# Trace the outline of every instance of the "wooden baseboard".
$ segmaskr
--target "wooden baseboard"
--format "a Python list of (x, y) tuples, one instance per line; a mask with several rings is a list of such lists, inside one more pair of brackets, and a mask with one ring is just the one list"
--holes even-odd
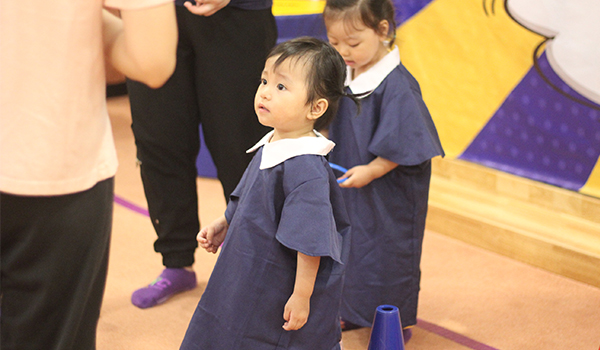
[(600, 288), (600, 199), (512, 175), (462, 160), (434, 158), (427, 228), (433, 231), (450, 236), (468, 243), (579, 281), (595, 286)]

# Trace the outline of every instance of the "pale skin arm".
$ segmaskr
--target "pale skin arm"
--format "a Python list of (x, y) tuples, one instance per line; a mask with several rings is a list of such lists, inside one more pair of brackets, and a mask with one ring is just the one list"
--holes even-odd
[(352, 187), (359, 188), (367, 185), (374, 180), (383, 176), (398, 166), (398, 164), (383, 158), (378, 157), (369, 163), (370, 164), (356, 166), (348, 170), (340, 179), (347, 179), (339, 184), (341, 187), (350, 188)]
[(223, 242), (224, 242), (229, 226), (224, 215), (220, 217), (211, 223), (211, 224), (201, 229), (197, 236), (200, 247), (204, 248), (207, 252), (212, 253), (216, 253)]
[(168, 79), (174, 71), (176, 60), (176, 50), (178, 35), (175, 15), (174, 2), (144, 9), (128, 10), (121, 10), (121, 19), (103, 9), (103, 36), (105, 59), (120, 72), (130, 78), (144, 83), (151, 87), (156, 88), (162, 86)]
[(197, 15), (202, 16), (207, 16), (207, 17), (212, 15), (229, 4), (230, 0), (196, 0), (196, 3), (194, 4), (190, 1), (185, 2), (184, 5), (188, 10), (190, 12)]
[(320, 257), (310, 256), (297, 252), (297, 265), (296, 278), (293, 292), (285, 305), (283, 318), (286, 321), (283, 326), (286, 331), (297, 330), (301, 328), (306, 324), (310, 311), (310, 299), (312, 295), (320, 262)]

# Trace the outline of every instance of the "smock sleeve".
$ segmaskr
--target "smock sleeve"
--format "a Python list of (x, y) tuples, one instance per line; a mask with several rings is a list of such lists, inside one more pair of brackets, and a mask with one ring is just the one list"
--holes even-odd
[(337, 229), (330, 197), (329, 174), (326, 168), (324, 158), (320, 156), (308, 155), (293, 158), (285, 162), (283, 186), (286, 197), (284, 203), (281, 216), (276, 235), (276, 239), (282, 244), (288, 248), (310, 256), (327, 256), (342, 264), (342, 236)]
[(228, 224), (231, 224), (231, 221), (238, 206), (239, 200), (242, 195), (249, 190), (250, 184), (249, 186), (250, 180), (247, 178), (255, 176), (257, 171), (259, 162), (257, 160), (261, 158), (262, 149), (258, 149), (258, 157), (253, 157), (250, 163), (245, 170), (238, 184), (231, 194), (230, 194), (226, 209), (224, 214)]
[(405, 77), (386, 87), (382, 99), (379, 121), (368, 148), (371, 153), (401, 165), (416, 165), (436, 156), (444, 154), (437, 132), (430, 114), (422, 98), (418, 85), (412, 84)]
[(236, 211), (239, 199), (238, 197), (235, 197), (231, 196), (226, 208), (225, 213), (224, 215), (228, 224), (231, 224), (231, 221), (235, 212)]

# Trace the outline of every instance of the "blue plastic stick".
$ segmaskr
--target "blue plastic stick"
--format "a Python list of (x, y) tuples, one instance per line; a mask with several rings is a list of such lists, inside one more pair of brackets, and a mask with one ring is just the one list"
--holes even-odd
[[(335, 170), (337, 170), (343, 173), (345, 173), (349, 170), (345, 168), (334, 163), (329, 162), (330, 167)], [(343, 182), (348, 178), (343, 178), (345, 179), (338, 179), (337, 182), (339, 183)]]

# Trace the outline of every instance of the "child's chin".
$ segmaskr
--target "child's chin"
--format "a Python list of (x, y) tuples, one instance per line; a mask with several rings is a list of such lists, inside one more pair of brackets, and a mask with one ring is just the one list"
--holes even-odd
[(258, 117), (258, 119), (259, 123), (263, 125), (263, 126), (272, 127), (266, 118), (262, 117), (261, 116), (261, 115), (257, 113)]

